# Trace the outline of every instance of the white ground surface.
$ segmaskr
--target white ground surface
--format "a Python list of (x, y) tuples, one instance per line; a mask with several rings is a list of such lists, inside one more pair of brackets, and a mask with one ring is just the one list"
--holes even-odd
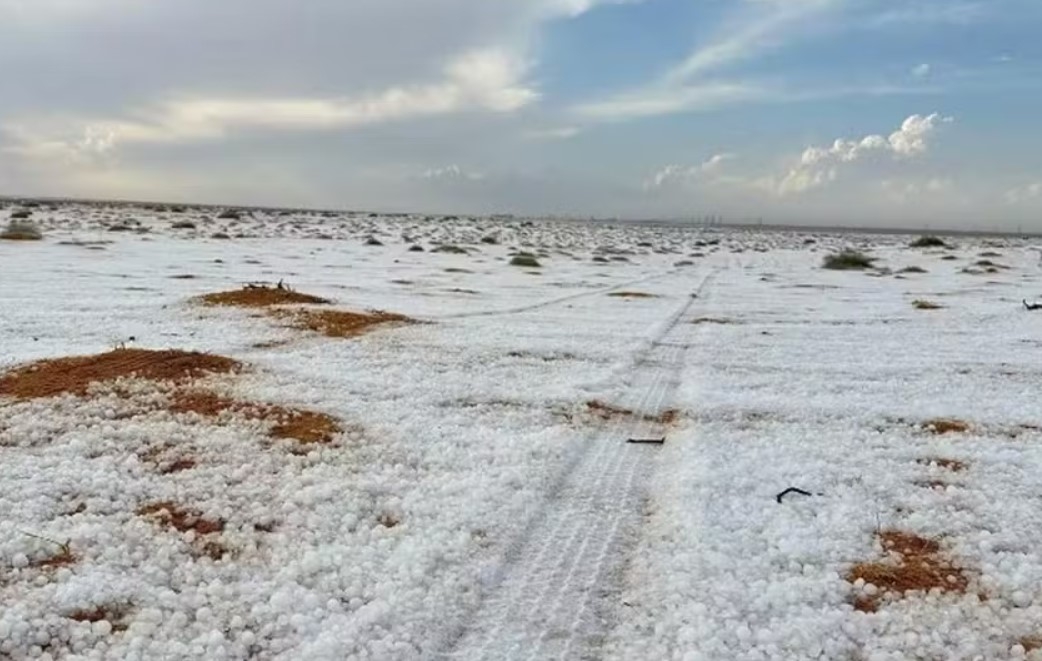
[[(1042, 425), (1042, 318), (1019, 304), (1042, 296), (1038, 255), (1020, 240), (959, 239), (951, 262), (940, 251), (904, 249), (908, 237), (802, 235), (511, 221), (292, 215), (213, 221), (214, 212), (165, 213), (132, 208), (67, 207), (37, 212), (45, 242), (0, 242), (0, 368), (41, 358), (103, 352), (133, 336), (138, 347), (206, 350), (243, 360), (251, 370), (219, 384), (235, 397), (322, 410), (352, 431), (303, 457), (267, 440), (263, 426), (241, 420), (224, 425), (162, 412), (121, 420), (127, 402), (113, 396), (0, 403), (0, 658), (272, 659), (557, 658), (654, 659), (1004, 659), (1024, 656), (1019, 640), (1042, 633), (1042, 482), (1038, 479)], [(844, 574), (853, 563), (882, 557), (873, 533), (884, 527), (935, 537), (972, 578), (968, 595), (920, 595), (885, 603), (876, 614), (856, 612)], [(384, 329), (348, 341), (305, 335), (243, 312), (201, 309), (185, 302), (192, 295), (282, 278), (302, 291), (332, 298), (341, 309), (390, 309), (431, 323)], [(217, 562), (196, 552), (201, 540), (157, 527), (134, 510), (156, 500), (172, 500), (228, 522), (217, 538), (232, 552)], [(868, 246), (886, 267), (923, 266), (927, 274), (881, 275), (820, 270), (821, 255), (844, 245)], [(684, 414), (665, 429), (629, 417), (606, 422), (584, 411), (591, 398), (652, 414), (672, 406)], [(33, 566), (56, 549), (33, 534), (69, 543), (78, 562), (57, 570)], [(164, 457), (191, 456), (197, 467), (165, 476), (143, 457), (161, 447)], [(942, 415), (967, 420), (971, 432), (935, 437), (917, 424)], [(506, 263), (516, 247), (544, 254), (537, 273)], [(100, 607), (113, 611), (113, 622), (77, 623), (68, 614)], [(965, 273), (986, 249), (1008, 270)], [(626, 445), (625, 437), (663, 432), (669, 440), (662, 447)], [(918, 462), (928, 457), (959, 459), (969, 466), (959, 474)], [(774, 502), (774, 494), (791, 485), (824, 495)], [(467, 255), (431, 253), (439, 241), (467, 247)], [(148, 233), (106, 231), (131, 217)], [(946, 306), (932, 312), (911, 307), (921, 297)], [(611, 291), (640, 291), (657, 298), (611, 298)], [(184, 218), (196, 220), (201, 230), (169, 229)], [(916, 486), (933, 478), (951, 484), (944, 490)], [(409, 253), (406, 236), (429, 250)]]

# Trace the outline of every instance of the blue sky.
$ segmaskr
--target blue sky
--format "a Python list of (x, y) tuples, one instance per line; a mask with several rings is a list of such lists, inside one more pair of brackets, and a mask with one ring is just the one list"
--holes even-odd
[(140, 0), (0, 0), (0, 56), (9, 93), (0, 96), (0, 194), (35, 194), (402, 210), (684, 218), (711, 214), (773, 222), (1042, 229), (1042, 139), (1036, 127), (1042, 106), (1042, 4), (1034, 0), (357, 0), (242, 0), (159, 2)]

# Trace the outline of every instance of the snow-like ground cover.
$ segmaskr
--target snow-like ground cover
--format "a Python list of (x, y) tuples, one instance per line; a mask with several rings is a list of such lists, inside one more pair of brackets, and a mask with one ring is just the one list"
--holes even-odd
[[(454, 641), (475, 622), (543, 517), (574, 487), (602, 479), (584, 458), (625, 439), (586, 405), (592, 401), (639, 407), (645, 382), (638, 368), (658, 341), (679, 371), (665, 404), (682, 412), (662, 447), (641, 448), (644, 519), (617, 550), (623, 571), (603, 588), (596, 611), (606, 635), (587, 657), (630, 659), (1003, 659), (1024, 656), (1042, 632), (1042, 515), (1037, 514), (1042, 320), (1019, 303), (1042, 294), (1037, 257), (1023, 240), (958, 239), (954, 251), (906, 249), (907, 237), (778, 233), (535, 221), (256, 212), (220, 221), (211, 210), (64, 205), (34, 212), (44, 242), (0, 242), (0, 370), (45, 358), (102, 353), (118, 345), (203, 351), (238, 359), (246, 370), (206, 381), (234, 399), (319, 411), (334, 417), (344, 431), (330, 443), (302, 447), (269, 438), (266, 422), (235, 415), (214, 419), (140, 405), (163, 400), (148, 383), (98, 388), (87, 396), (0, 401), (0, 658), (409, 659), (453, 655)], [(852, 605), (868, 591), (845, 580), (855, 564), (883, 559), (876, 533), (893, 528), (934, 539), (970, 582), (965, 592), (883, 598), (873, 613)], [(278, 279), (346, 310), (378, 309), (404, 314), (420, 323), (381, 327), (341, 340), (299, 331), (255, 310), (203, 307), (191, 297)], [(819, 269), (823, 254), (850, 245), (872, 250), (884, 267), (922, 266), (928, 273), (833, 272)], [(178, 531), (138, 511), (168, 501), (224, 525), (218, 532)], [(970, 430), (937, 436), (920, 425), (937, 417), (965, 420)], [(541, 269), (510, 265), (518, 249), (536, 254)], [(773, 498), (791, 485), (820, 495)], [(1005, 269), (974, 266), (985, 250)], [(915, 309), (917, 298), (942, 304), (941, 310)], [(536, 645), (514, 655), (543, 659)], [(575, 524), (597, 533), (597, 518)], [(492, 644), (485, 658), (509, 656)], [(467, 250), (434, 253), (443, 243)]]

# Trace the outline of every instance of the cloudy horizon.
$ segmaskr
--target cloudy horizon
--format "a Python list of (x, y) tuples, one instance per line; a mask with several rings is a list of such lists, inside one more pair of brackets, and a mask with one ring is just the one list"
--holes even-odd
[(283, 0), (148, 2), (142, 0), (0, 0), (0, 49), (9, 91), (0, 102), (0, 195), (105, 198), (398, 211), (655, 218), (723, 217), (781, 223), (1042, 231), (1042, 140), (1035, 125), (1042, 106), (1042, 48), (1033, 34), (1042, 22), (1042, 4), (1029, 0), (499, 0), (313, 1), (304, 5)]

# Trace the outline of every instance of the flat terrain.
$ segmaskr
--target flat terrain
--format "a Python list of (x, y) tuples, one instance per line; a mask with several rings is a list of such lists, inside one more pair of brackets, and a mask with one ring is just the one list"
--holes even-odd
[[(217, 210), (67, 204), (32, 211), (44, 240), (0, 242), (0, 658), (223, 659), (682, 659), (725, 660), (1042, 659), (1042, 315), (1021, 304), (1042, 298), (1040, 255), (1023, 239), (957, 238), (950, 247), (910, 248), (909, 237), (739, 231), (535, 221), (261, 212), (217, 219)], [(876, 257), (873, 269), (842, 271), (821, 269), (824, 256), (851, 247)]]

